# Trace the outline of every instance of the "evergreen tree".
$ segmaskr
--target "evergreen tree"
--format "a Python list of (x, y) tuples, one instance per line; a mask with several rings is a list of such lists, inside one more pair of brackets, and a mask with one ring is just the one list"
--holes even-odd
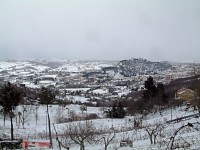
[(125, 112), (124, 108), (121, 103), (122, 102), (119, 102), (117, 108), (115, 104), (113, 105), (111, 110), (108, 110), (109, 117), (112, 118), (124, 118), (125, 114)]
[(122, 102), (119, 102), (117, 110), (117, 118), (124, 118), (125, 114), (125, 112), (124, 108), (121, 103)]
[(159, 104), (163, 103), (162, 102), (166, 103), (167, 102), (166, 98), (165, 89), (163, 83), (158, 83), (157, 86), (156, 95), (159, 101)]
[(151, 102), (153, 97), (156, 95), (156, 87), (153, 79), (150, 75), (145, 82), (145, 89), (146, 89), (143, 93), (143, 98), (146, 100)]
[(3, 108), (4, 112), (4, 114), (8, 113), (10, 117), (11, 127), (11, 140), (15, 139), (14, 138), (14, 136), (13, 131), (14, 133), (13, 126), (13, 118), (14, 114), (13, 111), (15, 110), (16, 106), (18, 106), (19, 103), (22, 98), (22, 92), (17, 87), (13, 85), (9, 82), (8, 83), (4, 85), (5, 86), (1, 89), (0, 96), (0, 104)]
[(158, 83), (156, 87), (154, 80), (150, 75), (145, 82), (144, 85), (145, 83), (145, 91), (143, 93), (143, 100), (144, 98), (143, 108), (148, 111), (149, 110), (155, 105), (162, 105), (162, 104), (167, 102), (165, 93), (165, 89), (163, 83)]
[(111, 111), (111, 118), (117, 118), (118, 113), (117, 115), (117, 109), (115, 104), (114, 104)]

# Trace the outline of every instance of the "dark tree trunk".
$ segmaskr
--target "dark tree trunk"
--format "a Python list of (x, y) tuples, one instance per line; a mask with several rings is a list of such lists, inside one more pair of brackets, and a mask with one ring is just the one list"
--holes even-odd
[(11, 126), (11, 140), (14, 140), (14, 138), (13, 131), (14, 133), (13, 128), (13, 115), (11, 110), (10, 114)]
[(153, 138), (151, 134), (150, 139), (151, 144), (153, 144), (153, 139), (151, 138)]
[(104, 143), (105, 145), (104, 150), (107, 150), (108, 145), (109, 145), (106, 141), (105, 137), (103, 137)]
[(52, 143), (53, 144), (52, 142), (51, 129), (50, 119), (48, 107), (48, 103), (47, 106), (47, 113), (48, 121), (49, 133), (49, 137), (51, 149), (53, 147)]
[(105, 150), (107, 150), (108, 145), (106, 143), (105, 146)]
[(156, 144), (156, 136), (158, 135), (154, 135), (154, 144)]
[(5, 126), (5, 119), (6, 117), (5, 110), (3, 114), (4, 114), (4, 128)]
[(81, 150), (85, 150), (85, 147), (83, 142), (81, 142), (80, 149)]

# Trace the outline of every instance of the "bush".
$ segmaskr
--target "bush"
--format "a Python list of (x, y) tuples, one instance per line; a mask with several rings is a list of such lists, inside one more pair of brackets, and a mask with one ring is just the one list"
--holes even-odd
[(99, 117), (96, 113), (92, 113), (88, 115), (83, 119), (86, 120), (99, 119)]

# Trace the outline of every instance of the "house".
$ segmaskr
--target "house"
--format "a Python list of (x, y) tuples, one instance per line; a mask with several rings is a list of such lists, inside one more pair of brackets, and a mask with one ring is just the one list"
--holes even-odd
[(193, 90), (186, 88), (181, 88), (183, 89), (179, 89), (175, 94), (175, 98), (177, 99), (181, 99), (185, 101), (186, 102), (188, 102), (195, 98), (195, 95)]

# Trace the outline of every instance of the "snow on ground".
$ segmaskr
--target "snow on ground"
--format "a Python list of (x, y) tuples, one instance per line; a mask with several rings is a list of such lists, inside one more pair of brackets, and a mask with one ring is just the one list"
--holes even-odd
[(59, 71), (74, 72), (80, 72), (92, 70), (101, 70), (103, 67), (107, 67), (112, 66), (112, 63), (110, 64), (102, 62), (83, 62), (79, 61), (81, 62), (76, 61), (78, 62), (73, 61), (75, 62), (71, 61), (73, 62), (68, 62), (68, 63), (61, 66), (58, 68), (52, 70), (55, 71)]
[(98, 94), (104, 94), (109, 93), (108, 89), (96, 89), (92, 91), (93, 93)]
[(35, 83), (30, 82), (26, 81), (28, 82), (22, 82), (22, 84), (25, 84), (25, 87), (32, 88), (36, 89), (34, 88), (40, 88), (42, 86), (38, 85), (33, 84)]
[(0, 64), (0, 69), (2, 70), (6, 70), (10, 68), (11, 67), (16, 66), (16, 63), (7, 62), (5, 61), (1, 61)]
[[(112, 131), (116, 131), (116, 136), (109, 146), (110, 150), (118, 148), (120, 150), (135, 150), (142, 149), (140, 150), (159, 149), (166, 149), (169, 142), (170, 138), (178, 128), (182, 126), (187, 124), (188, 122), (192, 123), (199, 122), (200, 120), (199, 118), (191, 118), (188, 120), (178, 122), (170, 123), (171, 124), (166, 123), (166, 120), (176, 119), (176, 118), (185, 116), (197, 113), (198, 112), (191, 109), (185, 112), (185, 106), (165, 110), (160, 113), (156, 112), (142, 117), (141, 115), (131, 116), (127, 116), (122, 119), (112, 119), (103, 117), (103, 110), (98, 107), (87, 107), (87, 111), (81, 112), (80, 105), (68, 105), (64, 106), (50, 105), (49, 110), (50, 114), (53, 139), (53, 149), (57, 150), (58, 146), (55, 137), (55, 132), (53, 128), (53, 124), (55, 125), (56, 129), (59, 133), (63, 133), (64, 127), (70, 123), (57, 123), (56, 119), (59, 115), (63, 115), (64, 117), (69, 118), (72, 111), (77, 115), (84, 116), (95, 113), (101, 117), (92, 121), (97, 129), (102, 129), (105, 131), (111, 131), (111, 133), (102, 135), (107, 138), (112, 136)], [(32, 105), (28, 106), (18, 106), (16, 110), (17, 115), (19, 111), (22, 112), (26, 107), (26, 112), (30, 112), (30, 115), (27, 115), (27, 118), (25, 122), (24, 128), (18, 123), (19, 116), (14, 118), (14, 133), (15, 137), (20, 138), (27, 139), (31, 141), (44, 141), (49, 139), (46, 137), (47, 129), (46, 120), (47, 122), (46, 110), (46, 106), (40, 105), (36, 106)], [(159, 143), (151, 145), (148, 135), (144, 128), (133, 128), (134, 119), (142, 119), (142, 126), (145, 127), (145, 126), (154, 127), (154, 124), (159, 122), (164, 124), (164, 129), (162, 135), (164, 136), (158, 139)], [(184, 140), (186, 141), (183, 143), (190, 143), (193, 145), (188, 149), (196, 149), (200, 147), (199, 136), (200, 138), (200, 132), (194, 129), (188, 127), (180, 131), (175, 140), (180, 143)], [(0, 126), (2, 134), (0, 135), (5, 137), (10, 135), (10, 122), (8, 118), (6, 118), (6, 126), (3, 125), (3, 117), (0, 117)], [(103, 150), (103, 140), (99, 141), (101, 142), (91, 144), (87, 143), (86, 146), (86, 150)], [(120, 141), (125, 139), (129, 139), (133, 141), (133, 147), (120, 147)], [(79, 146), (71, 142), (70, 146), (70, 150), (75, 150), (79, 149)], [(197, 124), (196, 128), (199, 130), (200, 126)], [(76, 121), (77, 124), (80, 121)], [(36, 148), (30, 148), (33, 149), (38, 149)], [(161, 143), (163, 142), (163, 144), (158, 144)]]
[(68, 94), (65, 98), (68, 100), (70, 100), (75, 103), (76, 102), (82, 102), (80, 103), (88, 102), (89, 98), (86, 98), (82, 96), (68, 96)]
[(43, 78), (54, 78), (54, 79), (58, 76), (56, 75), (44, 75), (40, 77)]
[(89, 88), (67, 88), (64, 90), (69, 91), (85, 91), (85, 92), (91, 89)]
[(14, 68), (18, 70), (28, 69), (27, 68), (29, 69), (29, 73), (31, 71), (35, 71), (40, 72), (44, 71), (50, 67), (39, 65), (35, 65), (31, 63), (24, 61), (8, 62), (10, 61), (0, 61), (0, 71), (5, 70), (12, 70), (10, 69)]
[(130, 93), (130, 89), (129, 88), (128, 90), (126, 86), (119, 86), (117, 91), (115, 92), (117, 92), (119, 96), (126, 95), (129, 93)]
[(56, 82), (49, 80), (43, 80), (39, 81), (39, 83), (40, 85), (45, 87), (51, 85), (55, 86), (56, 84)]

